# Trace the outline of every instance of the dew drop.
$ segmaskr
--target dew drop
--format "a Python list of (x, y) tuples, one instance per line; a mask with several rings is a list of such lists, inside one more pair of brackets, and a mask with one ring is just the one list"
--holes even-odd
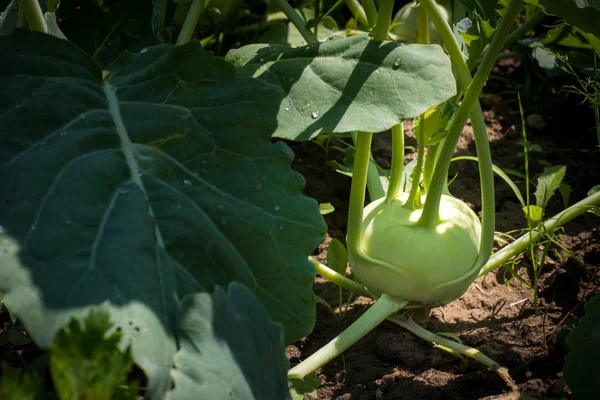
[(147, 162), (151, 162), (155, 160), (154, 159), (153, 156), (149, 155), (145, 155), (139, 154), (138, 156), (140, 160)]
[(284, 228), (281, 224), (279, 227), (280, 232), (281, 231), (285, 230), (284, 229)]
[(181, 209), (181, 205), (179, 204), (177, 204), (177, 209)]
[(36, 225), (32, 225), (31, 227), (31, 231), (35, 231), (37, 229)]
[(183, 183), (187, 186), (191, 186), (192, 184), (192, 182), (191, 181), (186, 179), (186, 180), (183, 181)]
[(129, 188), (128, 188), (122, 187), (124, 188), (120, 188), (119, 191), (120, 194), (125, 194), (129, 193)]
[(280, 211), (280, 207), (281, 206), (277, 205), (274, 207), (275, 211)]
[(65, 131), (64, 131), (60, 133), (61, 138), (62, 137), (67, 135), (69, 133)]
[(146, 53), (148, 50), (148, 48), (142, 48), (140, 51), (141, 54)]
[(393, 65), (393, 69), (397, 69), (400, 68), (400, 67), (402, 63), (401, 59), (398, 59), (394, 61)]
[(311, 113), (311, 117), (314, 119), (317, 119), (318, 118), (320, 114), (319, 111), (315, 111)]
[(68, 225), (70, 225), (72, 221), (69, 219), (64, 222)]
[(0, 234), (3, 234), (4, 232), (4, 228), (1, 224), (0, 226)]
[(302, 111), (303, 111), (310, 107), (310, 103), (308, 103), (304, 105), (302, 109)]
[(290, 110), (290, 107), (286, 107), (285, 110), (288, 111)]

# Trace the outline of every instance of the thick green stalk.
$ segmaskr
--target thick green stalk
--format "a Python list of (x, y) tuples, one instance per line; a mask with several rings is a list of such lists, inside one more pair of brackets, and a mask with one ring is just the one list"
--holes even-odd
[(392, 126), (392, 160), (390, 182), (387, 193), (386, 200), (389, 204), (394, 199), (402, 192), (401, 183), (404, 165), (404, 132), (403, 123)]
[[(367, 187), (370, 201), (374, 201), (378, 199), (386, 196), (386, 194), (381, 181), (377, 165), (372, 155), (370, 155), (370, 161), (368, 166), (367, 181)], [(351, 135), (356, 146), (357, 144), (358, 132), (352, 132)]]
[(378, 17), (378, 13), (376, 8), (375, 5), (374, 0), (362, 0), (362, 4), (368, 21), (368, 27), (371, 28), (375, 25), (376, 25)]
[(192, 38), (199, 18), (204, 10), (205, 0), (193, 0), (191, 5), (186, 16), (185, 20), (176, 42), (176, 45), (182, 45), (189, 42)]
[(32, 30), (44, 33), (48, 33), (48, 29), (38, 0), (19, 0), (19, 7), (23, 9), (23, 12), (27, 20), (29, 28)]
[(345, 0), (346, 5), (350, 10), (359, 23), (365, 26), (369, 25), (367, 17), (365, 11), (359, 1), (360, 0)]
[(426, 194), (429, 190), (431, 180), (434, 170), (436, 163), (438, 151), (440, 149), (440, 145), (441, 144), (438, 143), (428, 146), (427, 153), (425, 160), (423, 174), (424, 188)]
[(352, 249), (362, 250), (361, 244), (362, 222), (365, 197), (365, 189), (367, 180), (372, 134), (367, 132), (358, 132), (356, 141), (355, 154), (348, 215), (347, 232), (347, 245), (349, 250)]
[(418, 34), (418, 44), (430, 44), (430, 38), (429, 21), (426, 10), (424, 7), (419, 6)]
[(343, 353), (347, 349), (371, 331), (391, 315), (404, 307), (409, 302), (383, 294), (364, 314), (342, 333), (304, 361), (288, 371), (288, 378), (297, 379), (301, 379), (308, 375)]
[(383, 41), (387, 40), (388, 36), (389, 28), (391, 23), (393, 11), (394, 4), (395, 0), (380, 0), (379, 4), (379, 8), (377, 22), (373, 30), (373, 39), (376, 40)]
[(278, 6), (281, 10), (292, 23), (300, 33), (308, 44), (314, 44), (319, 43), (317, 38), (310, 29), (306, 28), (306, 22), (302, 18), (289, 3), (285, 0), (275, 0)]
[(600, 207), (600, 192), (597, 192), (564, 210), (553, 217), (544, 222), (542, 229), (533, 229), (530, 234), (525, 234), (515, 241), (500, 250), (491, 256), (487, 262), (480, 271), (479, 276), (485, 275), (506, 262), (513, 257), (521, 253), (547, 233), (551, 233), (568, 222), (584, 213), (593, 207)]
[(521, 25), (506, 37), (503, 46), (504, 48), (508, 48), (515, 42), (524, 36), (528, 32), (534, 28), (545, 18), (546, 14), (542, 9), (538, 9), (534, 14)]
[(376, 297), (360, 284), (340, 274), (311, 257), (309, 257), (309, 262), (315, 266), (317, 274), (318, 274), (327, 279), (336, 285), (353, 293), (361, 296), (374, 298)]

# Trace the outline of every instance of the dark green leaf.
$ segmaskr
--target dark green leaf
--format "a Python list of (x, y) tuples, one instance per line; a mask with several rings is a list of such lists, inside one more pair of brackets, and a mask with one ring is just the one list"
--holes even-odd
[(56, 14), (60, 29), (68, 39), (83, 49), (103, 67), (111, 63), (122, 51), (127, 50), (137, 52), (150, 45), (158, 42), (152, 30), (153, 3), (149, 0), (113, 0), (95, 1), (61, 0)]
[(559, 188), (566, 173), (566, 166), (559, 165), (545, 168), (542, 174), (537, 180), (537, 185), (535, 193), (536, 201), (536, 205), (541, 208), (544, 209), (555, 192)]
[(221, 400), (240, 399), (249, 400), (286, 399), (289, 394), (287, 384), (287, 371), (289, 363), (285, 356), (283, 338), (281, 327), (270, 320), (263, 307), (254, 295), (243, 285), (232, 283), (226, 293), (218, 287), (213, 294), (204, 293), (191, 295), (185, 298), (180, 307), (178, 321), (178, 333), (181, 348), (176, 354), (174, 362), (175, 367), (172, 371), (175, 387), (168, 396), (174, 400), (191, 400), (202, 399)]
[(317, 394), (316, 390), (322, 383), (319, 377), (315, 374), (311, 373), (302, 380), (298, 379), (289, 379), (293, 386), (291, 390), (293, 400), (301, 400), (304, 398), (303, 394), (307, 394), (313, 397), (317, 398)]
[(600, 364), (598, 361), (600, 358), (600, 331), (598, 328), (600, 325), (600, 293), (598, 293), (585, 304), (585, 316), (579, 320), (578, 325), (571, 331), (566, 340), (570, 350), (565, 359), (564, 374), (572, 393), (573, 400), (585, 400), (597, 398), (600, 391)]
[(327, 263), (328, 267), (334, 270), (339, 274), (345, 275), (346, 270), (348, 262), (348, 254), (346, 249), (344, 245), (338, 240), (334, 238), (331, 241), (328, 247), (327, 254)]
[(302, 196), (303, 178), (289, 169), (293, 153), (285, 144), (270, 142), (282, 93), (277, 88), (257, 80), (235, 80), (234, 67), (202, 50), (197, 42), (182, 46), (159, 45), (141, 54), (124, 53), (103, 76), (100, 67), (68, 41), (19, 29), (12, 37), (0, 37), (0, 153), (0, 222), (5, 232), (0, 237), (0, 290), (5, 293), (4, 301), (39, 346), (47, 349), (57, 331), (75, 317), (85, 316), (90, 308), (106, 302), (116, 326), (122, 329), (124, 342), (132, 345), (133, 358), (149, 377), (149, 392), (159, 397), (170, 387), (169, 373), (177, 342), (174, 324), (178, 297), (235, 281), (245, 284), (260, 298), (272, 319), (282, 324), (288, 344), (308, 334), (314, 325), (315, 307), (312, 283), (316, 273), (307, 258), (323, 237), (326, 227), (315, 200)]
[(527, 3), (535, 5), (541, 8), (550, 14), (553, 14), (563, 19), (569, 24), (578, 28), (587, 33), (600, 37), (600, 24), (597, 22), (600, 21), (600, 1), (596, 0), (525, 0)]
[(34, 375), (23, 375), (17, 370), (6, 367), (2, 369), (2, 373), (0, 377), (0, 399), (5, 400), (42, 400), (41, 394), (43, 393), (42, 379), (38, 376)]
[[(111, 400), (121, 385), (125, 384), (127, 376), (133, 365), (131, 354), (128, 348), (124, 351), (119, 350), (122, 334), (117, 331), (109, 332), (112, 327), (109, 314), (106, 310), (96, 309), (91, 309), (88, 315), (81, 321), (72, 319), (68, 326), (59, 331), (51, 345), (50, 369), (55, 389), (61, 400), (93, 399), (98, 400)], [(131, 399), (137, 399), (137, 395), (133, 393)]]
[(449, 59), (438, 45), (403, 45), (399, 43), (370, 41), (368, 35), (359, 35), (294, 49), (287, 49), (281, 46), (249, 46), (229, 52), (227, 59), (255, 77), (279, 85), (286, 94), (280, 105), (278, 116), (278, 127), (274, 136), (295, 140), (307, 140), (323, 133), (334, 133), (358, 130), (377, 132), (385, 131), (402, 120), (416, 116), (433, 106), (441, 103), (455, 94), (456, 90)]

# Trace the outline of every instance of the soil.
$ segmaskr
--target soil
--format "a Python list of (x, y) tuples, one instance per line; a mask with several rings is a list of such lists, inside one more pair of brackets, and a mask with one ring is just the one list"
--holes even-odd
[[(462, 361), (415, 336), (390, 322), (386, 321), (337, 358), (318, 371), (322, 384), (318, 391), (319, 400), (416, 399), (475, 399), (488, 398), (559, 399), (568, 398), (570, 393), (562, 374), (563, 360), (568, 350), (564, 340), (575, 319), (583, 314), (583, 303), (600, 289), (572, 258), (563, 251), (548, 258), (539, 281), (539, 300), (536, 308), (532, 291), (523, 282), (532, 283), (531, 260), (524, 255), (518, 259), (513, 270), (523, 281), (501, 268), (477, 280), (464, 295), (453, 303), (432, 310), (427, 326), (430, 331), (455, 333), (464, 344), (478, 349), (508, 370), (520, 393), (516, 393), (496, 374), (474, 360)], [(554, 104), (566, 104), (559, 91), (547, 86), (546, 106), (529, 108), (527, 119), (529, 140), (540, 146), (542, 150), (530, 152), (530, 176), (540, 173), (547, 165), (567, 165), (566, 181), (572, 188), (569, 205), (583, 198), (591, 187), (600, 182), (600, 171), (593, 132), (571, 135), (571, 130), (584, 130), (572, 124), (574, 120), (590, 122), (577, 116), (587, 114), (576, 106), (569, 107), (562, 119), (553, 110)], [(350, 179), (332, 170), (325, 161), (332, 159), (342, 162), (342, 156), (313, 143), (291, 143), (296, 155), (294, 168), (305, 176), (307, 183), (305, 193), (323, 203), (331, 203), (336, 210), (325, 216), (329, 229), (328, 235), (313, 255), (326, 264), (328, 245), (332, 237), (344, 242)], [(494, 161), (499, 167), (524, 172), (523, 146), (517, 142), (521, 136), (520, 116), (508, 107), (510, 98), (502, 98), (492, 83), (481, 97)], [(286, 350), (292, 366), (305, 359), (340, 333), (361, 315), (373, 300), (354, 296), (340, 321), (320, 305), (315, 328), (311, 335)], [(600, 231), (597, 217), (588, 214), (569, 223), (557, 240), (596, 276), (600, 277)], [(512, 190), (500, 179), (496, 179), (497, 232), (506, 232), (527, 227), (523, 212)], [(449, 189), (477, 211), (481, 208), (477, 164), (471, 161), (453, 162), (450, 176), (458, 175)], [(383, 168), (390, 168), (390, 132), (373, 135), (373, 155)], [(314, 292), (339, 311), (338, 288), (319, 276), (314, 282)], [(456, 151), (457, 155), (475, 155), (470, 125), (464, 131)], [(552, 215), (565, 208), (558, 193), (550, 202), (547, 213)], [(519, 65), (511, 62), (497, 65), (496, 72), (519, 73)], [(406, 145), (417, 147), (409, 122), (406, 126)], [(514, 177), (523, 194), (526, 183)], [(407, 161), (416, 154), (407, 154)]]

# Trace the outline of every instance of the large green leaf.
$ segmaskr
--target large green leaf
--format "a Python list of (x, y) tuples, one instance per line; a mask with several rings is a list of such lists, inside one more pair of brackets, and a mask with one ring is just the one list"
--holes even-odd
[(541, 8), (547, 12), (555, 15), (563, 19), (568, 23), (578, 28), (587, 33), (600, 37), (600, 6), (600, 0), (525, 0), (527, 3), (535, 5)]
[[(104, 67), (114, 60), (123, 50), (136, 51), (158, 42), (152, 30), (153, 24), (153, 2), (149, 0), (106, 0), (102, 1), (84, 0), (61, 0), (56, 14), (59, 27), (66, 37), (84, 50)], [(156, 19), (156, 25), (161, 21)]]
[(175, 367), (172, 372), (174, 379), (175, 387), (169, 396), (174, 400), (193, 400), (200, 399), (223, 400), (235, 399), (254, 400), (285, 400), (289, 395), (287, 380), (288, 361), (285, 355), (281, 328), (269, 319), (261, 305), (247, 288), (234, 282), (226, 293), (219, 288), (211, 295), (206, 293), (191, 295), (185, 298), (179, 312), (179, 335), (181, 347), (175, 357)]
[(277, 88), (257, 80), (235, 80), (234, 67), (202, 50), (197, 42), (182, 46), (159, 45), (141, 54), (124, 53), (104, 75), (97, 65), (71, 43), (45, 35), (19, 30), (13, 36), (0, 38), (0, 176), (0, 290), (9, 309), (19, 317), (37, 344), (48, 347), (57, 331), (73, 317), (83, 317), (91, 307), (107, 302), (115, 325), (123, 329), (124, 343), (131, 341), (134, 359), (149, 376), (151, 393), (163, 393), (168, 387), (172, 358), (177, 346), (173, 325), (179, 296), (237, 281), (247, 285), (261, 300), (273, 320), (282, 324), (288, 344), (311, 332), (316, 312), (312, 284), (316, 272), (306, 258), (323, 237), (326, 228), (315, 201), (301, 195), (304, 180), (289, 169), (293, 154), (284, 143), (270, 143), (282, 94)]
[(439, 104), (454, 95), (456, 90), (449, 59), (438, 45), (404, 45), (400, 43), (371, 41), (365, 34), (292, 49), (275, 45), (251, 45), (230, 52), (226, 58), (247, 73), (264, 80), (279, 85), (285, 93), (277, 118), (278, 126), (274, 136), (295, 140), (307, 140), (323, 133), (347, 132), (357, 130), (375, 132), (387, 130), (404, 119), (415, 117), (430, 107)]
[(600, 358), (600, 331), (598, 328), (600, 324), (600, 294), (597, 294), (587, 302), (585, 306), (585, 315), (567, 337), (566, 342), (570, 349), (565, 358), (564, 374), (568, 384), (572, 391), (573, 396), (573, 400), (579, 400), (596, 399), (600, 390), (600, 365), (598, 361)]

